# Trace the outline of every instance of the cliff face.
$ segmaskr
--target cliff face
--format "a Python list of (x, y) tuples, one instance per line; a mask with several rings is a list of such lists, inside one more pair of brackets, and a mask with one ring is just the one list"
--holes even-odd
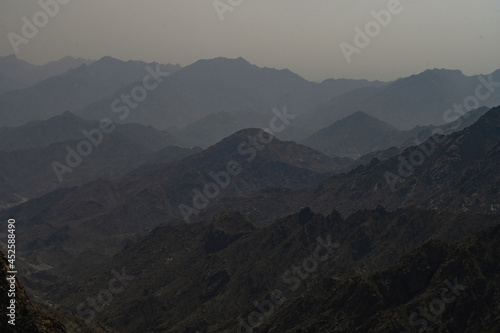
[(7, 259), (0, 249), (0, 332), (17, 332), (44, 333), (49, 332), (53, 333), (66, 332), (64, 326), (51, 315), (40, 313), (30, 301), (29, 298), (16, 276), (13, 281), (15, 286), (15, 325), (9, 324), (10, 319), (8, 315), (8, 307), (12, 298), (9, 295), (11, 282), (6, 279), (11, 278), (12, 274), (8, 274), (9, 269)]

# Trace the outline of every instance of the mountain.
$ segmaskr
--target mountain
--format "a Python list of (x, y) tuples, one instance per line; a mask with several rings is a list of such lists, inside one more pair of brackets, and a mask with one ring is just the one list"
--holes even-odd
[[(36, 333), (81, 332), (104, 333), (115, 333), (117, 332), (99, 323), (92, 323), (77, 315), (70, 312), (58, 309), (42, 304), (32, 302), (29, 297), (23, 285), (16, 276), (15, 281), (16, 299), (16, 316), (15, 325), (9, 324), (8, 312), (6, 306), (1, 309), (0, 331), (5, 332), (17, 332), (21, 333), (28, 332)], [(0, 249), (0, 289), (2, 292), (0, 299), (1, 304), (5, 305), (11, 303), (8, 293), (11, 287), (7, 278), (12, 275), (6, 273), (10, 270), (8, 266), (8, 260)]]
[(67, 111), (62, 114), (51, 118), (47, 120), (37, 121), (33, 121), (19, 127), (0, 127), (0, 151), (10, 151), (40, 147), (43, 147), (53, 143), (79, 139), (84, 137), (81, 130), (90, 130), (95, 124), (78, 117)]
[[(100, 128), (99, 122), (83, 120), (68, 112), (43, 121), (34, 121), (17, 128), (0, 128), (0, 206), (13, 205), (63, 187), (69, 187), (82, 184), (100, 178), (116, 179), (140, 167), (150, 167), (182, 158), (199, 151), (172, 146), (180, 143), (178, 140), (167, 133), (138, 124), (115, 125), (115, 130), (110, 133), (95, 132)], [(84, 133), (89, 133), (94, 143), (90, 145), (91, 149), (89, 156), (81, 156), (78, 152), (82, 143), (90, 142)], [(77, 166), (68, 170), (63, 168), (77, 162)], [(61, 164), (54, 167), (55, 162)]]
[[(306, 208), (260, 228), (240, 212), (228, 211), (217, 216), (209, 223), (160, 227), (127, 245), (111, 259), (78, 274), (70, 284), (60, 285), (48, 297), (66, 309), (76, 309), (87, 295), (94, 295), (107, 285), (111, 271), (120, 273), (124, 287), (102, 311), (96, 313), (88, 303), (79, 308), (82, 316), (93, 316), (121, 332), (152, 332), (161, 330), (171, 332), (234, 332), (242, 321), (251, 322), (251, 313), (257, 309), (265, 309), (258, 332), (286, 331), (303, 323), (315, 332), (332, 331), (323, 328), (331, 326), (349, 327), (366, 326), (380, 314), (385, 320), (371, 325), (388, 325), (392, 320), (382, 312), (404, 304), (410, 312), (425, 300), (426, 305), (432, 300), (431, 290), (438, 287), (445, 278), (453, 281), (456, 276), (471, 289), (458, 303), (461, 309), (468, 302), (483, 309), (487, 313), (496, 314), (499, 310), (482, 301), (487, 289), (492, 291), (492, 300), (498, 298), (498, 232), (498, 215), (456, 214), (407, 208), (391, 212), (379, 207), (374, 210), (362, 210), (344, 219), (335, 209), (327, 217)], [(481, 325), (482, 317), (471, 314), (473, 325)], [(148, 312), (136, 311), (149, 303)], [(496, 225), (468, 238), (472, 233)], [(407, 327), (402, 319), (400, 328)], [(446, 244), (460, 241), (458, 245)], [(486, 322), (494, 322), (494, 316)], [(337, 311), (329, 313), (331, 307)], [(481, 289), (486, 283), (489, 288)]]
[(379, 205), (393, 209), (410, 206), (415, 206), (441, 210), (497, 213), (500, 209), (497, 195), (500, 191), (500, 180), (497, 172), (500, 162), (500, 106), (490, 110), (471, 126), (445, 137), (437, 134), (417, 146), (407, 148), (402, 153), (383, 161), (376, 159), (349, 172), (330, 177), (316, 186), (302, 190), (276, 189), (264, 191), (244, 198), (225, 198), (203, 212), (202, 217), (209, 219), (222, 210), (231, 209), (237, 210), (248, 215), (252, 220), (265, 222), (290, 213), (295, 207), (306, 205), (318, 212), (327, 214), (332, 205), (343, 214), (350, 214), (360, 209), (373, 208)]
[[(500, 226), (495, 226), (483, 230), (455, 244), (449, 245), (439, 241), (430, 241), (406, 255), (390, 268), (370, 274), (358, 275), (346, 279), (328, 278), (317, 284), (300, 297), (288, 303), (291, 305), (278, 308), (271, 323), (262, 326), (262, 331), (296, 332), (296, 330), (322, 332), (403, 332), (426, 331), (475, 332), (496, 332), (500, 330), (499, 318), (500, 311), (497, 305), (500, 300), (500, 273), (498, 265)], [(473, 305), (474, 311), (470, 310)]]
[[(465, 212), (497, 213), (499, 208), (496, 196), (499, 186), (497, 174), (500, 145), (500, 108), (494, 108), (484, 115), (473, 125), (448, 137), (434, 136), (419, 146), (407, 148), (402, 154), (384, 161), (374, 160), (347, 173), (330, 176), (343, 167), (342, 160), (326, 157), (318, 152), (291, 142), (283, 142), (275, 139), (267, 145), (259, 141), (259, 129), (240, 131), (202, 152), (147, 172), (139, 172), (116, 181), (98, 181), (76, 188), (58, 191), (1, 212), (0, 217), (17, 216), (25, 221), (29, 227), (22, 239), (35, 239), (31, 245), (24, 244), (28, 252), (44, 243), (58, 245), (56, 261), (66, 257), (70, 248), (81, 251), (90, 238), (96, 246), (105, 240), (109, 251), (116, 250), (125, 235), (142, 232), (163, 223), (179, 223), (183, 217), (189, 222), (211, 219), (221, 212), (231, 209), (243, 212), (260, 225), (291, 213), (301, 206), (309, 206), (316, 212), (327, 214), (333, 207), (346, 216), (359, 210), (383, 205), (393, 209), (415, 205), (431, 209)], [(416, 155), (425, 157), (420, 165), (414, 165), (412, 173), (404, 167), (409, 155), (417, 162)], [(54, 227), (58, 230), (70, 228), (63, 237), (57, 236)], [(78, 233), (85, 227), (85, 238)], [(97, 235), (91, 226), (99, 226)], [(48, 239), (58, 239), (55, 244)], [(50, 222), (50, 229), (44, 224)], [(231, 177), (229, 171), (236, 175)]]
[[(66, 110), (63, 114), (55, 116), (46, 120), (37, 121), (33, 121), (19, 127), (0, 127), (0, 151), (11, 151), (28, 149), (41, 147), (45, 147), (54, 143), (87, 138), (82, 131), (90, 132), (94, 129), (99, 129), (99, 122), (85, 120)], [(153, 151), (158, 151), (170, 145), (179, 145), (182, 143), (166, 132), (162, 132), (150, 127), (137, 124), (126, 124), (124, 125), (117, 125), (115, 131), (127, 138), (132, 140), (144, 146)]]
[[(42, 195), (60, 188), (70, 187), (80, 185), (99, 178), (115, 179), (120, 177), (148, 162), (154, 152), (140, 144), (129, 139), (117, 133), (111, 133), (105, 137), (100, 145), (87, 157), (82, 157), (76, 153), (69, 153), (69, 151), (77, 152), (76, 147), (83, 140), (72, 140), (55, 143), (45, 147), (7, 152), (0, 152), (0, 187), (10, 195), (0, 196), (0, 206), (13, 205)], [(69, 166), (67, 159), (69, 155), (79, 157), (69, 157), (70, 161), (74, 160), (77, 165), (69, 168), (70, 172), (63, 168)], [(61, 164), (55, 169), (54, 165), (55, 161)]]
[(409, 147), (424, 141), (431, 137), (436, 131), (448, 135), (454, 132), (459, 131), (473, 124), (490, 109), (483, 107), (476, 110), (472, 110), (451, 123), (440, 126), (418, 126), (410, 130), (405, 131), (401, 131), (384, 122), (361, 111), (359, 111), (328, 126), (315, 133), (301, 142), (303, 144), (318, 150), (327, 155), (343, 156), (354, 158), (358, 158), (362, 157), (366, 159), (366, 155), (371, 155), (379, 151), (388, 149), (392, 147)]
[(67, 70), (76, 68), (84, 64), (89, 65), (92, 61), (80, 58), (65, 57), (59, 60), (51, 62), (41, 66), (33, 65), (18, 58), (14, 55), (8, 55), (10, 56), (0, 57), (0, 95), (11, 90), (23, 89), (48, 78), (65, 73)]
[(356, 158), (374, 151), (388, 148), (384, 141), (389, 137), (395, 136), (398, 132), (398, 130), (386, 123), (366, 114), (360, 111), (342, 119), (310, 136), (301, 142), (303, 144), (318, 150), (328, 155), (344, 156)]
[[(258, 129), (247, 129), (234, 134), (206, 150), (183, 159), (151, 169), (135, 172), (118, 180), (99, 179), (78, 187), (61, 189), (0, 212), (0, 217), (13, 216), (24, 222), (17, 232), (22, 255), (31, 263), (50, 260), (50, 266), (71, 268), (79, 254), (86, 253), (88, 260), (102, 260), (102, 257), (121, 248), (123, 241), (164, 223), (175, 224), (200, 220), (196, 211), (227, 196), (250, 194), (267, 187), (302, 188), (316, 184), (334, 173), (342, 167), (342, 162), (306, 147), (290, 142), (283, 142), (276, 139), (266, 144), (260, 139), (261, 133)], [(126, 149), (130, 149), (128, 141), (116, 138)], [(135, 155), (129, 153), (121, 158), (136, 161)], [(111, 150), (107, 149), (101, 153), (95, 152), (92, 156), (111, 154)], [(83, 164), (73, 172), (84, 172), (88, 167)], [(115, 167), (103, 171), (118, 173)], [(129, 166), (131, 161), (123, 161), (120, 165)], [(99, 165), (113, 166), (99, 161)], [(111, 137), (105, 140), (113, 144)], [(101, 157), (111, 159), (113, 155)]]
[[(326, 156), (308, 147), (270, 137), (263, 130), (251, 129), (239, 131), (205, 150), (175, 162), (135, 171), (117, 180), (99, 179), (77, 187), (58, 190), (0, 212), (0, 219), (5, 220), (14, 216), (20, 221), (16, 233), (24, 285), (36, 296), (65, 310), (105, 323), (118, 331), (224, 332), (250, 325), (257, 331), (350, 331), (399, 332), (428, 324), (455, 331), (460, 327), (470, 327), (474, 333), (496, 328), (498, 314), (498, 235), (499, 209), (500, 107), (489, 110), (472, 125), (447, 136), (434, 135), (422, 143), (383, 161), (375, 159), (346, 173), (337, 174), (346, 165), (343, 159)], [(447, 278), (452, 284), (462, 283), (467, 287), (432, 320), (408, 321), (424, 305), (432, 304)], [(109, 294), (96, 309), (89, 301)], [(110, 281), (122, 283), (117, 290)]]
[[(46, 79), (24, 89), (9, 91), (0, 96), (0, 125), (5, 126), (18, 126), (33, 120), (43, 120), (62, 113), (67, 110), (75, 111), (112, 94), (117, 90), (134, 82), (141, 81), (148, 74), (147, 67), (150, 66), (154, 71), (157, 67), (164, 72), (177, 70), (178, 66), (150, 64), (139, 61), (123, 61), (109, 57), (105, 57), (88, 65), (84, 64), (63, 74)], [(107, 117), (111, 114), (111, 102), (102, 108), (102, 115), (101, 119)]]
[[(447, 109), (452, 108), (454, 103), (463, 103), (466, 97), (474, 94), (477, 86), (481, 84), (477, 76), (466, 76), (457, 70), (434, 69), (425, 71), (419, 74), (397, 80), (377, 95), (367, 99), (363, 104), (373, 106), (369, 109), (361, 108), (368, 113), (383, 120), (390, 120), (392, 124), (404, 129), (419, 125), (434, 124), (439, 125), (444, 123), (443, 114)], [(474, 106), (476, 108), (485, 104)]]
[[(500, 79), (500, 69), (486, 76), (465, 76), (460, 71), (439, 69), (425, 71), (417, 75), (399, 79), (385, 86), (360, 88), (333, 98), (330, 102), (318, 105), (302, 115), (298, 116), (295, 122), (281, 136), (288, 139), (302, 140), (329, 124), (360, 110), (392, 125), (401, 130), (408, 130), (416, 126), (428, 125), (433, 124), (437, 126), (445, 124), (470, 109), (476, 109), (482, 106), (493, 107), (499, 105), (500, 93), (499, 85)], [(455, 105), (462, 108), (462, 111), (454, 111)]]
[[(121, 122), (120, 115), (125, 121), (152, 125), (160, 129), (166, 129), (174, 126), (180, 129), (213, 114), (219, 114), (209, 119), (207, 124), (202, 122), (215, 141), (207, 144), (211, 144), (238, 130), (254, 127), (269, 127), (269, 123), (274, 116), (273, 108), (281, 109), (286, 106), (291, 114), (301, 114), (313, 105), (322, 102), (326, 102), (340, 93), (356, 88), (382, 84), (378, 82), (371, 82), (363, 80), (328, 80), (320, 84), (308, 81), (288, 70), (279, 70), (268, 68), (260, 68), (241, 58), (233, 59), (217, 58), (207, 60), (200, 60), (164, 78), (158, 88), (149, 92), (146, 100), (140, 103), (133, 111), (123, 103), (118, 104), (114, 121)], [(124, 94), (129, 94), (133, 88), (131, 84), (107, 98), (86, 107), (77, 114), (87, 119), (99, 119), (103, 117), (103, 110), (107, 110), (114, 100)], [(230, 123), (225, 119), (220, 127), (217, 119), (222, 117), (233, 118)], [(191, 133), (190, 128), (185, 128), (186, 135)], [(197, 123), (192, 126), (196, 128), (203, 125)]]

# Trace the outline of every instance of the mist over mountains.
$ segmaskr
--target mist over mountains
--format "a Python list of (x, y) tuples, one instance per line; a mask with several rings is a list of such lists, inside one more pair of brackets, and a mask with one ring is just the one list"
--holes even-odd
[[(35, 332), (235, 332), (415, 332), (424, 330), (482, 332), (499, 331), (498, 239), (500, 212), (500, 70), (484, 75), (466, 76), (460, 70), (432, 69), (391, 82), (331, 78), (320, 83), (308, 81), (291, 71), (259, 67), (241, 58), (202, 59), (186, 66), (118, 60), (108, 56), (95, 61), (69, 58), (36, 67), (11, 56), (0, 58), (0, 221), (16, 220), (17, 296), (19, 328)], [(2, 302), (8, 302), (9, 253), (6, 227), (1, 232)], [(9, 328), (4, 306), (0, 330)], [(436, 297), (445, 285), (447, 302)], [(427, 317), (418, 311), (424, 307), (431, 312)]]
[[(31, 120), (43, 120), (70, 110), (74, 112), (111, 94), (118, 89), (131, 83), (142, 79), (148, 66), (155, 68), (159, 64), (149, 64), (139, 61), (124, 62), (110, 57), (105, 57), (88, 65), (84, 64), (59, 75), (50, 77), (24, 89), (12, 90), (0, 95), (0, 105), (3, 109), (0, 113), (0, 120), (4, 126), (16, 126), (21, 125)], [(178, 69), (177, 66), (166, 65), (158, 67), (166, 72)]]
[(76, 59), (68, 56), (57, 61), (50, 62), (42, 66), (36, 66), (17, 58), (14, 54), (9, 56), (0, 57), (0, 95), (10, 90), (14, 90), (26, 88), (48, 78), (65, 73), (67, 70), (76, 68), (84, 64), (89, 65), (93, 61), (80, 58)]
[(382, 151), (394, 147), (406, 147), (418, 144), (430, 137), (437, 131), (441, 134), (449, 134), (463, 129), (473, 124), (490, 109), (483, 107), (466, 113), (466, 117), (462, 117), (445, 125), (439, 126), (432, 125), (428, 126), (418, 126), (406, 131), (398, 130), (387, 123), (380, 120), (361, 111), (356, 112), (342, 119), (335, 122), (331, 125), (318, 131), (300, 142), (306, 145), (317, 149), (325, 154), (355, 158), (359, 158), (378, 151)]

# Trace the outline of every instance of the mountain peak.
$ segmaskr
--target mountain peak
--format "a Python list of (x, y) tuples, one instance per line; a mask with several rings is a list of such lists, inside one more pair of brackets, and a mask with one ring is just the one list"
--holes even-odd
[(218, 58), (211, 59), (207, 59), (205, 60), (209, 62), (213, 62), (218, 63), (216, 62), (223, 63), (235, 63), (240, 64), (251, 65), (248, 61), (241, 57), (235, 58), (217, 57)]
[(418, 74), (413, 75), (407, 78), (401, 80), (414, 80), (412, 79), (422, 80), (435, 79), (437, 78), (451, 80), (460, 78), (465, 76), (460, 70), (453, 70), (441, 68), (435, 68), (433, 69), (428, 69)]
[(218, 68), (222, 66), (226, 68), (233, 66), (237, 68), (244, 67), (249, 67), (254, 66), (251, 64), (242, 57), (236, 58), (217, 57), (212, 59), (203, 59), (199, 60), (185, 68), (211, 68), (213, 67)]
[(123, 63), (124, 61), (109, 56), (105, 56), (99, 59), (100, 60), (95, 61), (94, 65), (99, 66), (105, 66), (116, 63)]
[(357, 111), (352, 114), (344, 118), (345, 119), (363, 119), (363, 118), (378, 119), (374, 117), (369, 115), (363, 111)]
[(430, 73), (438, 74), (441, 73), (446, 73), (463, 74), (460, 70), (454, 70), (442, 68), (436, 68), (432, 69), (428, 69), (421, 73), (421, 74)]
[(328, 155), (356, 157), (356, 158), (369, 153), (378, 147), (377, 143), (385, 137), (396, 134), (399, 131), (391, 125), (362, 111), (358, 111), (350, 115), (335, 122), (329, 126), (322, 129), (302, 141), (302, 143), (320, 151)]
[(395, 131), (396, 129), (391, 125), (381, 120), (362, 111), (358, 111), (334, 123), (330, 127), (337, 129), (338, 127), (351, 126), (359, 127), (362, 126), (379, 127), (383, 128), (387, 130), (391, 130)]

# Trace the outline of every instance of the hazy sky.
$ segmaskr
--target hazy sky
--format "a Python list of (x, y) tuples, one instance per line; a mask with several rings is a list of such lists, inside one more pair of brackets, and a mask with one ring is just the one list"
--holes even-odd
[[(489, 73), (500, 67), (500, 0), (400, 0), (400, 7), (394, 7), (390, 22), (384, 27), (372, 23), (370, 43), (366, 46), (358, 43), (357, 53), (353, 53), (349, 64), (340, 47), (342, 41), (355, 47), (354, 39), (356, 26), (363, 30), (368, 22), (375, 20), (370, 11), (386, 10), (390, 4), (396, 5), (398, 0), (219, 0), (233, 11), (224, 12), (222, 22), (211, 0), (58, 0), (63, 3), (54, 17), (38, 13), (41, 9), (38, 0), (0, 0), (0, 56), (15, 53), (7, 34), (11, 32), (23, 38), (23, 16), (32, 22), (35, 15), (40, 27), (35, 35), (25, 39), (26, 44), (19, 44), (17, 57), (32, 63), (41, 64), (67, 56), (98, 59), (106, 55), (125, 60), (138, 60), (177, 63), (186, 66), (197, 60), (222, 56), (233, 58), (240, 56), (261, 67), (287, 68), (309, 80), (318, 81), (328, 78), (360, 78), (390, 80), (420, 72), (428, 68), (442, 68), (459, 69), (468, 75)], [(56, 0), (40, 0), (44, 3)]]

